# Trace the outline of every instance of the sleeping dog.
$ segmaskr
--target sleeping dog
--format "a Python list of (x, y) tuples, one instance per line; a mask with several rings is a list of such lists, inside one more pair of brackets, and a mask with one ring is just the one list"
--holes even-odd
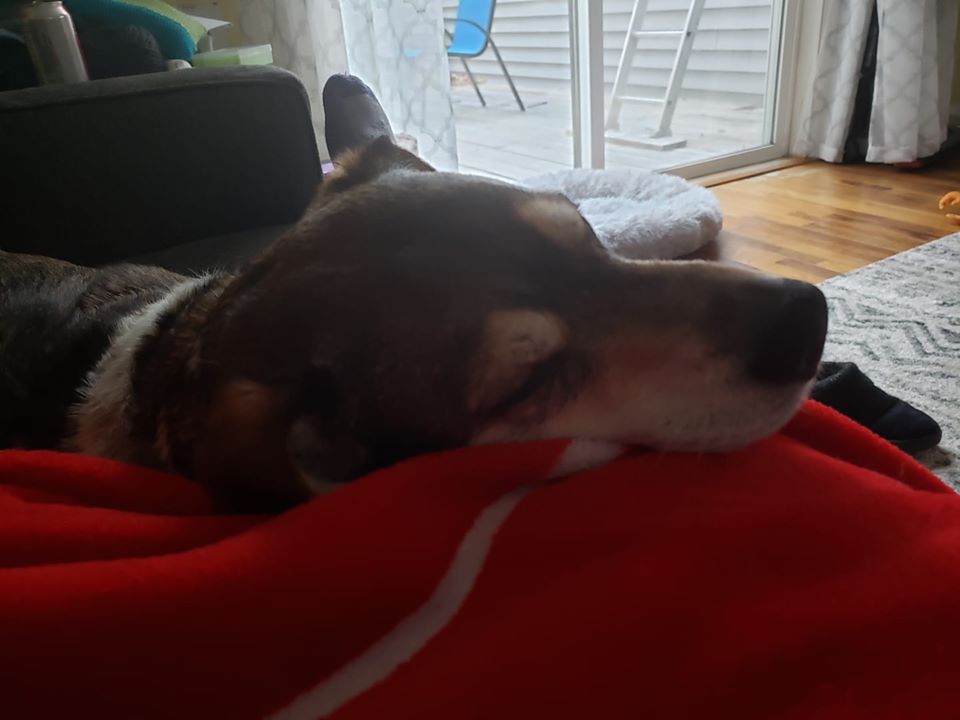
[(196, 479), (234, 507), (262, 509), (289, 505), (408, 456), (471, 444), (563, 437), (597, 438), (680, 451), (724, 451), (742, 446), (779, 430), (808, 396), (826, 336), (826, 304), (816, 287), (711, 262), (628, 262), (609, 255), (569, 200), (484, 179), (437, 172), (384, 137), (340, 159), (300, 223), (240, 273), (186, 277), (153, 267), (123, 265), (92, 269), (43, 258), (0, 253), (0, 446), (65, 449), (175, 471)]

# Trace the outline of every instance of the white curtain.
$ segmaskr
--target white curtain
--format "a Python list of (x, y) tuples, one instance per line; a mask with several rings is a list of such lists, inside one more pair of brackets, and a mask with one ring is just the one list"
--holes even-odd
[(323, 149), (323, 117), (321, 95), (323, 84), (332, 73), (349, 72), (359, 77), (373, 89), (384, 108), (396, 132), (413, 137), (423, 158), (440, 169), (457, 170), (456, 132), (449, 90), (449, 68), (445, 49), (441, 0), (237, 0), (241, 33), (250, 44), (269, 43), (273, 46), (274, 63), (297, 74), (307, 88), (319, 141)]
[(822, 33), (814, 84), (806, 99), (801, 118), (801, 126), (793, 149), (796, 154), (814, 156), (833, 162), (841, 161), (854, 109), (866, 36), (874, 7), (878, 13), (879, 29), (876, 76), (874, 83), (866, 161), (888, 163), (907, 162), (934, 154), (946, 138), (952, 75), (958, 5), (957, 0), (825, 0)]

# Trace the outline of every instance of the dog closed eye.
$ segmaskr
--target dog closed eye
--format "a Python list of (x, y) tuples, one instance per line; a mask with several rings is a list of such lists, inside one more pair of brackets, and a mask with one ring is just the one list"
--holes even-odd
[(491, 409), (490, 414), (495, 417), (519, 412), (523, 414), (535, 412), (540, 400), (546, 402), (549, 398), (552, 390), (557, 386), (567, 360), (560, 353), (543, 362), (530, 367), (527, 375), (514, 390), (510, 391), (496, 406)]
[(532, 397), (554, 377), (561, 366), (559, 354), (567, 344), (568, 328), (558, 316), (550, 312), (523, 309), (494, 311), (486, 318), (480, 359), (468, 393), (468, 405), (474, 413), (496, 416)]

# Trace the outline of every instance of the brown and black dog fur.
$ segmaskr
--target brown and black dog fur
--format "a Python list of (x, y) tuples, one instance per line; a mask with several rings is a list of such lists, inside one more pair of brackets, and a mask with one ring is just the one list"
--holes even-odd
[(422, 161), (383, 138), (342, 158), (299, 224), (240, 273), (188, 278), (157, 268), (123, 265), (91, 270), (48, 259), (0, 253), (0, 446), (67, 449), (177, 471), (204, 483), (233, 507), (265, 509), (297, 502), (379, 467), (424, 452), (478, 443), (575, 436), (639, 443), (666, 450), (711, 451), (739, 447), (775, 431), (791, 417), (810, 389), (822, 348), (826, 323), (825, 301), (814, 287), (708, 262), (627, 262), (608, 255), (574, 206), (563, 198), (474, 177), (434, 172)]

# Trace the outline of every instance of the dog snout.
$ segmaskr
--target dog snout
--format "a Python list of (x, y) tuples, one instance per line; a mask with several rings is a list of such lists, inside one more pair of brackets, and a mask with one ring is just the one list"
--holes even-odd
[(806, 382), (814, 377), (821, 358), (827, 329), (827, 305), (823, 293), (816, 287), (808, 283), (784, 279), (778, 301), (774, 301), (764, 329), (759, 334), (753, 357), (748, 367), (749, 374), (756, 379), (764, 382), (783, 384)]

